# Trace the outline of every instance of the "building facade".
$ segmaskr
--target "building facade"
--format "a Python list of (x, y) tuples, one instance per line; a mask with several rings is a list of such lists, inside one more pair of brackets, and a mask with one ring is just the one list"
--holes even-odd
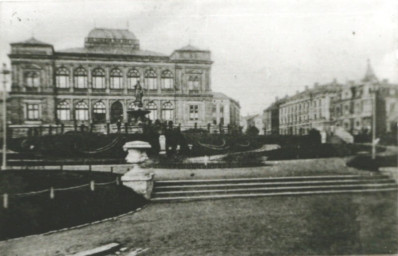
[(333, 101), (332, 116), (334, 122), (336, 126), (342, 127), (347, 131), (354, 135), (371, 133), (372, 128), (373, 115), (375, 112), (376, 130), (377, 134), (386, 132), (390, 132), (397, 128), (398, 114), (398, 86), (390, 83), (386, 80), (379, 81), (375, 75), (369, 62), (364, 78), (357, 82), (351, 81), (343, 86)]
[[(12, 69), (12, 84), (8, 112), (12, 126), (16, 128), (24, 126), (28, 127), (43, 126), (62, 123), (67, 126), (84, 124), (93, 126), (100, 130), (104, 127), (104, 124), (129, 123), (131, 118), (128, 111), (134, 109), (134, 88), (139, 82), (144, 90), (143, 104), (145, 108), (151, 111), (148, 117), (152, 120), (171, 121), (175, 124), (180, 124), (183, 130), (193, 127), (205, 127), (213, 123), (213, 109), (216, 104), (211, 87), (211, 51), (201, 50), (189, 45), (174, 51), (171, 55), (167, 55), (141, 50), (139, 41), (132, 32), (126, 30), (94, 28), (86, 37), (84, 47), (56, 51), (52, 45), (33, 39), (18, 43), (12, 43), (10, 57)], [(239, 104), (231, 104), (235, 112), (240, 110)], [(224, 119), (225, 126), (234, 119)]]
[[(397, 130), (398, 113), (398, 86), (395, 84), (391, 84), (386, 80), (379, 81), (375, 75), (369, 62), (363, 79), (358, 82), (349, 81), (347, 84), (340, 84), (335, 81), (331, 83), (323, 85), (315, 84), (313, 88), (307, 88), (302, 92), (297, 92), (294, 96), (284, 98), (276, 101), (268, 108), (264, 110), (264, 121), (266, 134), (276, 134), (275, 131), (279, 129), (279, 134), (284, 135), (306, 135), (310, 129), (316, 129), (322, 132), (329, 133), (333, 133), (338, 126), (354, 135), (371, 132), (373, 117), (375, 117), (377, 133), (391, 132)], [(279, 116), (279, 123), (274, 119)]]
[(279, 111), (280, 105), (284, 103), (287, 98), (280, 99), (279, 100), (277, 96), (275, 102), (271, 104), (268, 108), (263, 111), (263, 120), (264, 134), (267, 135), (279, 135)]
[(333, 98), (342, 86), (335, 81), (331, 82), (333, 83), (322, 85), (315, 84), (313, 88), (306, 88), (306, 90), (286, 99), (285, 102), (279, 105), (279, 133), (282, 135), (307, 135), (310, 129), (315, 129), (326, 132), (330, 130), (332, 123), (330, 109)]

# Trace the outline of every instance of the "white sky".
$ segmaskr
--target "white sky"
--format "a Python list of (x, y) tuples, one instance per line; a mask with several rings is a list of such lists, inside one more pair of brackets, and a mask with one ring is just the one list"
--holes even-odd
[(381, 79), (386, 78), (393, 82), (398, 82), (397, 46), (398, 42), (398, 1), (388, 0), (290, 0), (261, 1), (257, 0), (176, 0), (88, 1), (0, 1), (0, 61), (9, 63), (7, 55), (10, 51), (9, 43), (26, 40), (34, 35), (36, 39), (53, 44), (56, 50), (71, 47), (83, 47), (84, 38), (94, 26), (110, 28), (126, 28), (128, 22), (130, 30), (140, 39), (141, 48), (167, 54), (189, 43), (199, 48), (211, 50), (214, 62), (212, 70), (212, 87), (214, 91), (221, 91), (240, 101), (242, 109), (241, 114), (259, 113), (273, 101), (276, 96), (292, 95), (297, 90), (301, 90), (307, 85), (312, 86), (315, 82), (326, 83), (336, 78), (339, 82), (361, 79), (365, 72), (367, 58), (371, 59), (376, 75)]

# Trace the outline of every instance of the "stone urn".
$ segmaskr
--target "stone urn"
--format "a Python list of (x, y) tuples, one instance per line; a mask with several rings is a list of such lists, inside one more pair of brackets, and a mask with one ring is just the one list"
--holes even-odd
[(154, 174), (147, 171), (141, 168), (140, 165), (149, 159), (145, 151), (151, 148), (151, 146), (148, 142), (140, 141), (133, 141), (124, 143), (123, 150), (128, 152), (128, 153), (125, 159), (127, 163), (134, 165), (128, 172), (123, 175), (121, 179), (124, 185), (132, 189), (137, 193), (143, 195), (146, 199), (150, 199), (153, 188), (154, 179)]

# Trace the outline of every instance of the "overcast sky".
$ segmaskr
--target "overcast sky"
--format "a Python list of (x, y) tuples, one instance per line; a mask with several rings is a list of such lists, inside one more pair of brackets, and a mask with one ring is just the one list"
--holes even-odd
[(370, 59), (376, 74), (380, 79), (386, 78), (393, 82), (398, 82), (397, 46), (398, 42), (398, 1), (390, 0), (318, 0), (273, 1), (257, 0), (179, 0), (89, 1), (4, 1), (0, 3), (0, 61), (9, 63), (7, 55), (10, 51), (9, 43), (26, 40), (33, 35), (39, 40), (53, 44), (56, 50), (72, 47), (83, 47), (84, 39), (93, 27), (117, 28), (122, 29), (128, 27), (140, 40), (141, 48), (167, 54), (190, 43), (199, 48), (211, 50), (214, 63), (212, 69), (212, 90), (223, 92), (239, 101), (242, 108), (241, 114), (259, 113), (279, 96), (291, 95), (308, 85), (312, 87), (315, 82), (326, 83), (336, 78), (339, 82), (361, 79), (365, 72), (366, 60)]

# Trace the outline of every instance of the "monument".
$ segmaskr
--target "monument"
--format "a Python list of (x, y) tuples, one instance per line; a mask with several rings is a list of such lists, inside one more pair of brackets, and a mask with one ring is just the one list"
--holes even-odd
[[(128, 172), (123, 175), (121, 179), (124, 185), (132, 189), (137, 193), (143, 195), (146, 199), (150, 199), (153, 187), (154, 179), (154, 174), (147, 171), (141, 168), (140, 164), (144, 163), (148, 158), (146, 151), (152, 147), (148, 142), (142, 141), (136, 140), (138, 141), (131, 141), (124, 144), (123, 150), (128, 152), (128, 153), (125, 159), (127, 163), (133, 164), (133, 166)], [(135, 93), (136, 97), (135, 101), (136, 109), (129, 111), (132, 116), (136, 122), (141, 121), (145, 121), (145, 115), (149, 113), (150, 111), (144, 109), (142, 104), (143, 90), (138, 81), (135, 87)]]
[(127, 111), (128, 114), (134, 122), (136, 124), (140, 122), (142, 122), (146, 120), (146, 115), (151, 112), (143, 107), (142, 99), (143, 97), (143, 90), (140, 84), (140, 81), (137, 81), (137, 83), (134, 88), (135, 90), (135, 94), (134, 109), (132, 110)]

